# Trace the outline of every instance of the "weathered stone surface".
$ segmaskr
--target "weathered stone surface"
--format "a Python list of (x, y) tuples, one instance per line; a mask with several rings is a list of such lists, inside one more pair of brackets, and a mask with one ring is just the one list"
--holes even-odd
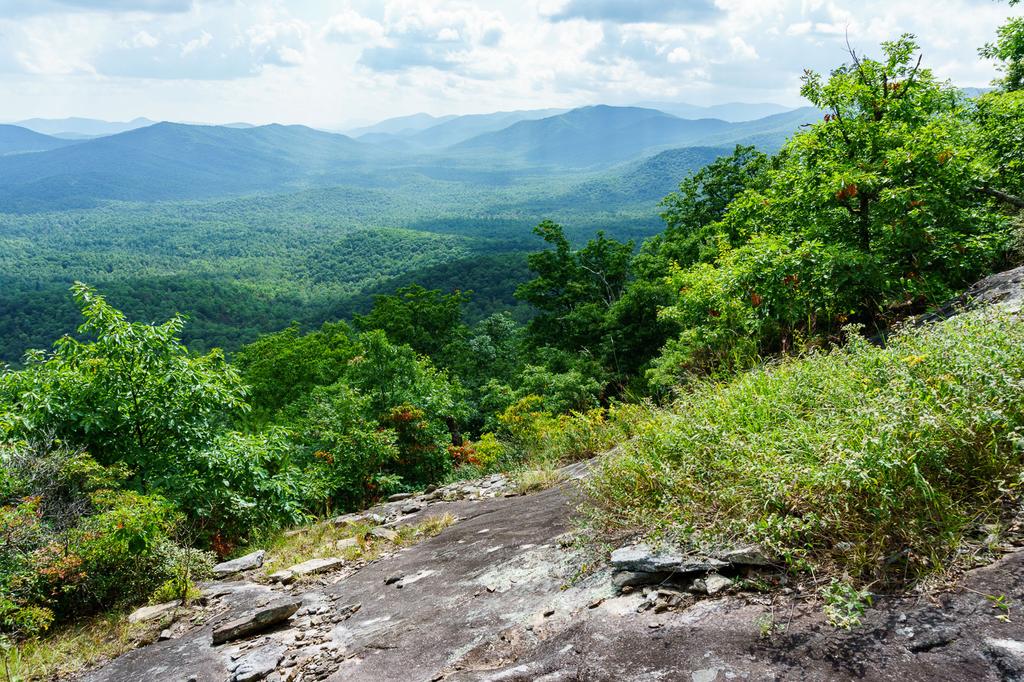
[(287, 649), (283, 644), (270, 644), (258, 648), (246, 654), (238, 660), (232, 680), (236, 682), (254, 682), (264, 679), (275, 670), (284, 657)]
[(179, 601), (173, 601), (164, 603), (140, 608), (129, 615), (128, 619), (130, 623), (137, 623), (146, 622), (160, 618), (173, 612), (182, 603)]
[(715, 595), (732, 586), (732, 581), (725, 577), (713, 572), (704, 577), (694, 581), (694, 589), (710, 596)]
[(611, 553), (611, 565), (615, 570), (639, 573), (688, 573), (709, 572), (729, 565), (725, 562), (717, 559), (688, 556), (669, 549), (655, 549), (645, 543), (641, 543), (616, 549)]
[(416, 502), (412, 502), (407, 504), (402, 507), (401, 512), (406, 515), (411, 514), (418, 512), (424, 508), (422, 504)]
[(379, 514), (373, 513), (352, 513), (336, 517), (330, 521), (332, 524), (339, 527), (345, 525), (379, 525), (386, 522), (387, 518)]
[(302, 603), (301, 599), (285, 599), (270, 604), (240, 618), (234, 619), (215, 628), (212, 634), (212, 640), (214, 644), (218, 644), (256, 634), (288, 619), (298, 610)]
[(370, 535), (390, 542), (394, 542), (398, 540), (399, 534), (393, 530), (381, 527), (376, 527), (370, 533)]
[(215, 565), (212, 570), (214, 576), (218, 578), (226, 577), (241, 572), (256, 569), (262, 566), (266, 552), (262, 549), (243, 556), (226, 562)]
[(621, 570), (615, 572), (612, 577), (612, 584), (617, 588), (658, 584), (663, 582), (671, 575), (668, 573), (653, 573), (637, 571), (629, 571)]
[(341, 551), (359, 547), (359, 542), (357, 538), (353, 537), (344, 538), (336, 542), (336, 548)]
[(713, 557), (730, 564), (740, 566), (771, 566), (773, 563), (763, 549), (757, 545), (748, 545), (716, 553)]
[(397, 493), (388, 497), (388, 502), (396, 502), (406, 500), (414, 497), (414, 493)]
[[(443, 680), (447, 682), (591, 680), (595, 682), (648, 682), (655, 680), (763, 680), (919, 682), (971, 680), (981, 682), (1021, 679), (1019, 650), (1024, 649), (1024, 624), (1013, 610), (1010, 622), (1001, 622), (986, 595), (1006, 595), (1015, 604), (1024, 592), (1024, 551), (1011, 552), (989, 566), (965, 573), (959, 588), (920, 599), (879, 598), (864, 615), (862, 625), (847, 632), (827, 625), (819, 604), (792, 591), (775, 593), (772, 598), (692, 595), (661, 586), (616, 594), (606, 567), (580, 578), (579, 565), (590, 560), (558, 540), (571, 529), (578, 498), (567, 486), (520, 497), (436, 504), (435, 510), (456, 514), (461, 520), (438, 536), (321, 582), (288, 624), (303, 636), (283, 636), (283, 626), (266, 635), (289, 648), (278, 669), (263, 679), (344, 682), (405, 682), (409, 680)], [(210, 647), (210, 625), (201, 623), (184, 630), (185, 621), (175, 627), (175, 639), (146, 646), (84, 674), (83, 682), (137, 682), (141, 680), (227, 682), (241, 657), (266, 644), (258, 636), (237, 645)], [(235, 618), (284, 588), (238, 582), (212, 605), (213, 613)], [(390, 575), (413, 576), (436, 570), (429, 579), (401, 590), (383, 584)], [(915, 651), (927, 634), (957, 627), (963, 636), (941, 636), (947, 643)], [(764, 621), (777, 624), (767, 637), (762, 630)], [(690, 573), (679, 584), (704, 576)]]
[(1013, 269), (991, 275), (975, 283), (962, 295), (940, 307), (934, 314), (923, 316), (920, 321), (927, 321), (949, 317), (964, 311), (984, 305), (999, 305), (1011, 312), (1020, 312), (1024, 306), (1024, 265)]
[(295, 576), (290, 570), (284, 569), (275, 572), (267, 576), (270, 581), (283, 584), (288, 584), (292, 582)]
[(322, 558), (312, 559), (290, 567), (287, 570), (295, 577), (324, 573), (337, 569), (344, 565), (345, 559), (337, 557)]
[(925, 652), (945, 646), (957, 640), (961, 634), (960, 628), (953, 626), (941, 626), (923, 632), (919, 635), (915, 637), (907, 644), (907, 648), (913, 652)]

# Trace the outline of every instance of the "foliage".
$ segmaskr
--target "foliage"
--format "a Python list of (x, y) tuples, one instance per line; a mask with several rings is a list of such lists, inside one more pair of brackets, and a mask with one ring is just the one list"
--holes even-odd
[(646, 406), (615, 404), (608, 408), (595, 408), (585, 412), (573, 412), (555, 415), (543, 409), (543, 401), (539, 396), (531, 395), (520, 400), (500, 415), (498, 436), (501, 440), (505, 458), (505, 466), (510, 468), (523, 463), (536, 466), (565, 464), (590, 457), (630, 438), (647, 419), (648, 410)]
[(518, 287), (516, 295), (536, 308), (540, 313), (528, 324), (528, 336), (535, 347), (547, 346), (572, 352), (583, 351), (604, 359), (606, 367), (616, 368), (618, 354), (613, 337), (607, 333), (606, 320), (611, 308), (624, 292), (629, 276), (629, 266), (634, 244), (630, 242), (623, 243), (607, 238), (600, 232), (581, 249), (573, 250), (561, 226), (546, 220), (533, 231), (553, 248), (532, 254), (526, 259), (536, 278)]
[(892, 587), (950, 568), (958, 559), (957, 548), (974, 523), (995, 513), (1024, 475), (1020, 450), (1024, 419), (1019, 396), (1024, 380), (1024, 323), (999, 311), (981, 311), (902, 333), (881, 349), (854, 335), (847, 346), (743, 373), (731, 382), (696, 384), (669, 410), (647, 423), (621, 453), (607, 460), (587, 485), (593, 521), (599, 528), (669, 533), (684, 543), (756, 541), (797, 570), (844, 571), (857, 585), (873, 581)]
[(469, 299), (469, 295), (458, 291), (445, 295), (439, 290), (427, 290), (416, 284), (397, 290), (394, 294), (377, 296), (372, 309), (368, 314), (355, 317), (356, 328), (364, 331), (377, 329), (384, 332), (392, 343), (409, 346), (418, 353), (440, 359), (457, 339), (466, 334), (462, 321), (462, 306)]
[(192, 356), (177, 338), (184, 321), (178, 316), (161, 325), (133, 324), (86, 285), (76, 284), (71, 289), (85, 319), (78, 331), (95, 338), (87, 343), (66, 336), (57, 342), (52, 353), (31, 352), (23, 370), (0, 374), (0, 398), (17, 417), (10, 437), (21, 438), (39, 433), (50, 433), (62, 440), (87, 450), (102, 464), (122, 463), (134, 468), (144, 482), (150, 473), (175, 467), (175, 457), (188, 450), (204, 446), (231, 410), (245, 410), (244, 391), (236, 372), (217, 351), (205, 356)]
[(234, 356), (234, 362), (247, 386), (256, 417), (254, 421), (265, 422), (288, 406), (301, 402), (317, 387), (333, 384), (342, 374), (348, 361), (356, 354), (357, 344), (351, 329), (345, 323), (326, 323), (313, 333), (301, 334), (299, 325), (293, 324), (280, 332), (264, 335), (244, 347)]
[(821, 589), (821, 595), (825, 602), (824, 611), (826, 618), (831, 625), (845, 629), (850, 629), (859, 625), (866, 610), (872, 603), (872, 595), (866, 590), (859, 590), (846, 582), (833, 578), (830, 583)]
[[(657, 384), (666, 385), (693, 371), (730, 370), (751, 364), (759, 355), (784, 351), (807, 343), (833, 340), (838, 328), (849, 320), (884, 328), (908, 314), (939, 303), (1002, 260), (1010, 241), (1005, 221), (977, 186), (992, 176), (991, 157), (978, 149), (970, 110), (955, 89), (941, 83), (913, 56), (918, 47), (910, 35), (882, 45), (882, 60), (864, 58), (851, 51), (851, 62), (835, 69), (827, 80), (813, 71), (805, 73), (802, 94), (826, 113), (822, 121), (795, 135), (772, 162), (748, 161), (756, 170), (751, 181), (727, 205), (719, 220), (706, 227), (688, 253), (700, 262), (682, 265), (667, 275), (676, 299), (661, 314), (681, 330), (649, 377)], [(735, 172), (725, 178), (741, 178), (726, 186), (732, 191), (745, 180)]]
[[(1012, 17), (1006, 23), (998, 28), (996, 41), (985, 45), (978, 51), (982, 57), (999, 62), (999, 69), (1005, 73), (1004, 78), (996, 80), (995, 84), (1010, 92), (1020, 90), (1024, 84), (1024, 17)], [(1009, 5), (1017, 5), (1019, 0), (1010, 0)]]
[(167, 574), (162, 570), (170, 543), (168, 537), (179, 521), (172, 507), (162, 498), (116, 489), (122, 475), (115, 470), (104, 469), (86, 454), (50, 444), (16, 445), (0, 445), (0, 479), (3, 483), (0, 498), (0, 532), (5, 540), (0, 551), (0, 632), (20, 637), (31, 636), (48, 629), (54, 620), (86, 614), (112, 604), (137, 599), (139, 594), (148, 594)]

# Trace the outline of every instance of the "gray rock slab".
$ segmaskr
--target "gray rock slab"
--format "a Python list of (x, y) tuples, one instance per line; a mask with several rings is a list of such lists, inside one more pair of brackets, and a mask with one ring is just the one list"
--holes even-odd
[(729, 565), (718, 559), (689, 556), (669, 549), (656, 549), (645, 543), (641, 543), (615, 549), (611, 555), (611, 565), (616, 570), (643, 573), (690, 573), (709, 572)]
[(212, 568), (213, 575), (218, 578), (223, 578), (240, 572), (257, 569), (262, 566), (266, 554), (265, 550), (259, 550), (244, 556), (218, 564)]
[(286, 570), (296, 577), (307, 575), (313, 575), (332, 571), (343, 566), (345, 562), (344, 558), (336, 557), (328, 557), (322, 558), (312, 559), (290, 567)]
[(263, 631), (290, 618), (300, 607), (303, 602), (299, 599), (284, 599), (270, 604), (239, 618), (227, 622), (215, 628), (212, 633), (212, 644), (218, 644), (237, 639), (244, 638)]
[(128, 616), (129, 623), (140, 623), (155, 620), (173, 612), (182, 603), (179, 601), (173, 601), (160, 604), (143, 607), (138, 609)]
[(239, 659), (232, 678), (234, 682), (254, 682), (264, 679), (275, 670), (284, 657), (287, 649), (283, 644), (270, 644), (258, 648), (246, 654)]

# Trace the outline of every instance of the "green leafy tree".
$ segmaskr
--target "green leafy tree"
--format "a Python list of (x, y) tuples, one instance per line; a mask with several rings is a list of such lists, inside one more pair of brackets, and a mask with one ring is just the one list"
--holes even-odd
[[(666, 224), (665, 230), (645, 242), (631, 264), (633, 277), (622, 296), (614, 303), (610, 311), (610, 329), (615, 338), (620, 372), (626, 377), (639, 377), (669, 339), (681, 333), (680, 320), (672, 316), (658, 315), (659, 311), (675, 302), (678, 289), (670, 280), (670, 275), (679, 268), (717, 257), (723, 234), (721, 220), (734, 198), (745, 190), (753, 188), (765, 178), (770, 158), (753, 147), (737, 146), (732, 154), (720, 158), (684, 179), (677, 190), (664, 199), (662, 218)], [(741, 243), (748, 235), (726, 234), (729, 243)], [(650, 386), (640, 385), (642, 391), (650, 390)]]
[(452, 344), (465, 335), (465, 326), (462, 322), (462, 307), (470, 298), (469, 294), (457, 291), (447, 295), (438, 290), (428, 290), (416, 284), (398, 289), (394, 295), (377, 295), (372, 309), (368, 314), (355, 316), (355, 324), (360, 331), (381, 330), (396, 344), (409, 346), (417, 352), (431, 357), (442, 362), (447, 359)]
[(707, 228), (716, 241), (705, 240), (700, 264), (679, 270), (669, 278), (676, 297), (661, 315), (682, 329), (656, 367), (660, 382), (691, 369), (737, 368), (762, 355), (826, 341), (851, 319), (880, 327), (946, 298), (1000, 261), (1009, 243), (1005, 219), (992, 209), (990, 197), (978, 187), (992, 172), (985, 154), (978, 150), (970, 109), (958, 91), (934, 78), (921, 64), (912, 35), (882, 45), (883, 58), (875, 60), (850, 52), (851, 61), (833, 70), (829, 78), (807, 71), (801, 93), (825, 113), (824, 120), (797, 134), (752, 184), (734, 196), (718, 222)]
[(358, 342), (349, 326), (343, 322), (323, 323), (319, 330), (302, 335), (297, 323), (279, 332), (262, 336), (243, 347), (232, 359), (249, 391), (249, 398), (257, 422), (265, 421), (284, 408), (307, 398), (315, 387), (334, 384), (346, 370), (348, 363), (358, 350)]
[(619, 364), (619, 352), (615, 345), (615, 337), (608, 330), (609, 312), (624, 292), (630, 276), (630, 265), (634, 246), (632, 242), (623, 243), (607, 238), (600, 232), (581, 249), (573, 250), (561, 226), (550, 221), (544, 221), (533, 231), (553, 248), (529, 255), (528, 264), (535, 278), (517, 288), (516, 296), (534, 306), (540, 312), (528, 325), (527, 334), (534, 347), (548, 346), (575, 353), (585, 353), (603, 360), (606, 367), (615, 372)]
[[(1024, 88), (1024, 17), (1014, 17), (998, 28), (996, 41), (987, 44), (980, 49), (979, 53), (982, 57), (997, 61), (1000, 69), (1005, 75), (994, 83), (1006, 91), (1016, 91)], [(1009, 5), (1013, 6), (1018, 4), (1020, 0), (1010, 0)]]
[(28, 438), (35, 434), (50, 434), (89, 451), (101, 464), (126, 463), (143, 478), (154, 469), (174, 466), (175, 454), (208, 445), (230, 413), (247, 409), (244, 389), (236, 371), (227, 362), (218, 350), (204, 356), (192, 356), (178, 338), (184, 322), (178, 315), (160, 326), (130, 322), (91, 288), (79, 283), (71, 289), (85, 319), (78, 332), (93, 339), (83, 342), (67, 336), (56, 342), (53, 352), (30, 352), (24, 369), (0, 374), (0, 399), (17, 416), (11, 436)]

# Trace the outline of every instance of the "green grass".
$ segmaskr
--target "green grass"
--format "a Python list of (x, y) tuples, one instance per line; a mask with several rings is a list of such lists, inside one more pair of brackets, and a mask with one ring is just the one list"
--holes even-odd
[(130, 624), (127, 619), (128, 612), (114, 611), (71, 625), (59, 627), (42, 637), (28, 639), (0, 654), (3, 664), (0, 668), (0, 681), (5, 682), (32, 682), (71, 678), (76, 674), (135, 648), (144, 642), (154, 640), (162, 623)]
[[(372, 525), (364, 524), (334, 526), (329, 520), (306, 527), (303, 532), (289, 535), (279, 532), (262, 544), (268, 552), (263, 568), (264, 573), (269, 574), (312, 559), (338, 556), (350, 561), (375, 559), (390, 547), (407, 547), (438, 534), (458, 520), (450, 513), (429, 515), (417, 524), (405, 524), (394, 528), (399, 537), (393, 542), (371, 536)], [(357, 539), (359, 545), (342, 550), (337, 549), (337, 541), (353, 537)], [(242, 553), (258, 548), (254, 546)]]
[(896, 336), (884, 350), (856, 337), (847, 347), (757, 369), (726, 383), (703, 383), (643, 426), (634, 438), (602, 465), (588, 483), (587, 519), (594, 532), (610, 537), (633, 533), (652, 536), (695, 547), (756, 541), (785, 561), (792, 570), (844, 576), (850, 583), (880, 589), (895, 589), (967, 564), (966, 539), (979, 523), (996, 521), (1008, 503), (1016, 503), (1024, 469), (1024, 323), (1002, 312), (982, 310)]

